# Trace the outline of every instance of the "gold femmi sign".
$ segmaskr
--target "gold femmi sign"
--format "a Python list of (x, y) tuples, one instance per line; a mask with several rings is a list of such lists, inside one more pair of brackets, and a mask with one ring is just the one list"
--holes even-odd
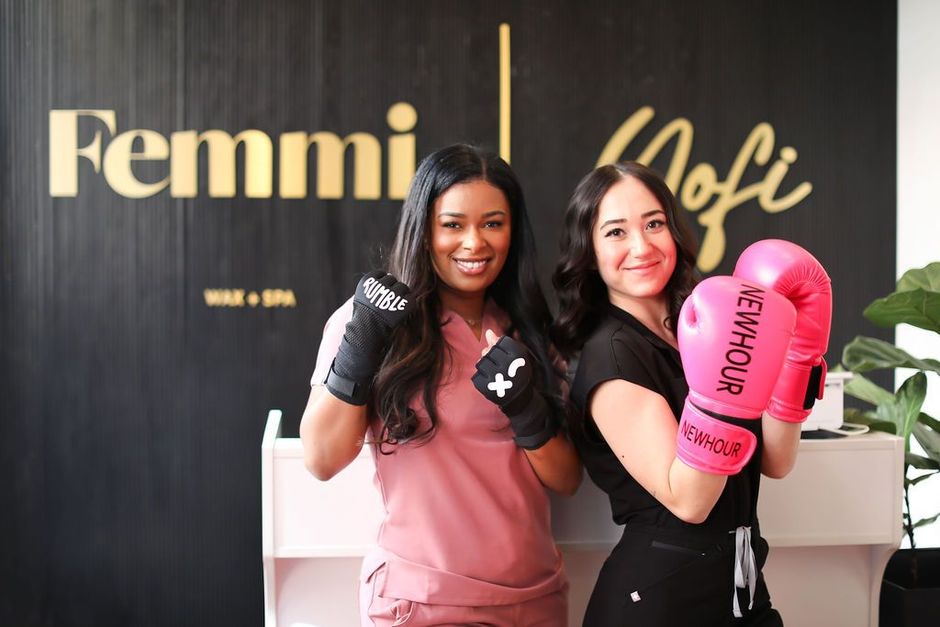
[[(234, 135), (217, 129), (200, 132), (189, 130), (174, 132), (168, 138), (151, 129), (133, 129), (117, 134), (117, 118), (115, 110), (50, 110), (49, 125), (50, 149), (50, 194), (55, 197), (74, 197), (78, 195), (78, 168), (80, 159), (88, 160), (96, 173), (102, 172), (107, 183), (117, 193), (128, 198), (146, 198), (167, 189), (172, 197), (187, 198), (196, 197), (198, 188), (198, 150), (204, 143), (208, 150), (208, 196), (218, 198), (235, 197), (237, 188), (236, 148), (244, 145), (244, 196), (250, 198), (270, 198), (273, 194), (274, 148), (272, 138), (260, 130), (248, 129)], [(382, 165), (382, 147), (376, 136), (363, 132), (355, 132), (342, 138), (329, 131), (313, 132), (283, 132), (278, 139), (279, 182), (278, 195), (282, 198), (304, 198), (308, 196), (308, 156), (311, 146), (316, 146), (316, 198), (339, 199), (344, 197), (344, 154), (350, 146), (355, 151), (352, 197), (359, 199), (381, 199)], [(386, 118), (392, 133), (386, 140), (387, 162), (387, 198), (403, 199), (415, 169), (415, 135), (409, 132), (417, 124), (417, 112), (410, 103), (400, 102), (389, 107)], [(132, 168), (133, 162), (169, 160), (169, 175), (157, 182), (143, 182), (136, 177)], [(78, 125), (81, 118), (88, 118), (108, 131), (111, 139), (103, 146), (102, 128), (95, 129), (92, 141), (79, 147)]]
[[(168, 189), (171, 197), (194, 198), (199, 190), (198, 153), (202, 145), (207, 146), (208, 193), (209, 197), (234, 197), (237, 193), (236, 148), (244, 146), (243, 196), (250, 198), (271, 198), (274, 194), (274, 139), (258, 129), (244, 130), (233, 136), (222, 129), (173, 131), (168, 137), (149, 129), (133, 129), (118, 133), (116, 111), (104, 109), (66, 109), (49, 111), (50, 195), (57, 197), (75, 197), (79, 194), (78, 175), (80, 160), (85, 158), (115, 192), (128, 198), (144, 198)], [(723, 176), (714, 165), (702, 161), (688, 169), (694, 134), (693, 123), (682, 117), (666, 122), (646, 146), (633, 146), (633, 140), (655, 118), (654, 108), (644, 105), (629, 115), (601, 149), (596, 166), (628, 158), (649, 165), (671, 146), (666, 181), (687, 211), (694, 212), (705, 231), (697, 265), (705, 273), (718, 267), (726, 250), (725, 219), (731, 210), (754, 198), (765, 213), (776, 213), (790, 209), (812, 192), (812, 183), (784, 184), (784, 179), (799, 155), (794, 147), (784, 145), (777, 151), (775, 131), (767, 122), (755, 124)], [(382, 198), (383, 143), (373, 134), (357, 131), (342, 137), (334, 132), (285, 131), (277, 137), (279, 175), (277, 193), (280, 198), (304, 198), (308, 196), (308, 156), (316, 146), (315, 198), (340, 199), (346, 196), (344, 167), (346, 151), (352, 149), (352, 198), (362, 200)], [(403, 200), (415, 171), (415, 128), (419, 117), (414, 105), (399, 101), (388, 108), (385, 119), (391, 133), (384, 139), (386, 198)], [(510, 54), (509, 25), (499, 26), (499, 141), (501, 157), (510, 161)], [(153, 183), (137, 179), (131, 166), (138, 161), (169, 161), (169, 175)], [(79, 122), (93, 125), (94, 135), (90, 142), (79, 145)], [(763, 172), (756, 177), (748, 172), (754, 165)]]

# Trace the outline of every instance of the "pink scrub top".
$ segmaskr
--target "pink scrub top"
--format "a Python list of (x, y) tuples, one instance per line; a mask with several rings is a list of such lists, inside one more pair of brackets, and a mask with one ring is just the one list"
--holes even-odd
[[(376, 469), (374, 481), (382, 496), (386, 513), (377, 538), (378, 549), (364, 560), (362, 574), (364, 580), (383, 565), (388, 569), (380, 596), (434, 604), (479, 606), (521, 603), (557, 591), (567, 584), (561, 556), (552, 537), (548, 496), (522, 450), (514, 442), (507, 417), (473, 387), (471, 379), (485, 343), (485, 329), (492, 329), (500, 337), (508, 326), (508, 316), (488, 300), (482, 323), (484, 331), (479, 340), (461, 317), (446, 309), (441, 315), (441, 329), (450, 354), (437, 396), (439, 421), (433, 437), (424, 444), (384, 445), (391, 454), (381, 454), (376, 445), (371, 446)], [(311, 385), (323, 384), (353, 310), (351, 298), (332, 315), (325, 326)], [(410, 404), (420, 418), (419, 433), (430, 424), (419, 393)], [(382, 427), (373, 414), (370, 418), (369, 439), (377, 441)]]

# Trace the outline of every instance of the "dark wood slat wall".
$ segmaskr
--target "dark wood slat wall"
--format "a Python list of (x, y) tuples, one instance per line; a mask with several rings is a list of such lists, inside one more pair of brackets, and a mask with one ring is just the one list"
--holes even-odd
[[(738, 252), (755, 239), (783, 236), (814, 250), (834, 278), (836, 303), (829, 364), (838, 363), (842, 346), (857, 333), (878, 334), (859, 315), (865, 304), (892, 287), (895, 273), (896, 5), (879, 2), (860, 11), (854, 2), (458, 2), (217, 2), (89, 0), (85, 2), (0, 0), (0, 504), (0, 623), (23, 625), (258, 625), (261, 621), (259, 444), (266, 409), (281, 406), (296, 431), (323, 322), (393, 234), (400, 201), (382, 199), (354, 200), (348, 170), (345, 199), (317, 199), (312, 164), (307, 199), (278, 198), (277, 135), (289, 131), (368, 132), (381, 141), (385, 168), (388, 106), (404, 100), (417, 109), (417, 157), (459, 139), (498, 146), (498, 23), (512, 24), (512, 163), (523, 181), (539, 242), (541, 275), (548, 286), (566, 199), (619, 125), (641, 106), (653, 106), (657, 115), (624, 155), (633, 158), (670, 119), (687, 117), (696, 129), (689, 167), (705, 161), (723, 178), (753, 126), (768, 121), (777, 133), (773, 159), (784, 145), (800, 151), (777, 196), (805, 180), (813, 183), (813, 194), (785, 213), (767, 214), (752, 200), (727, 214), (727, 252), (716, 273), (730, 273)], [(49, 188), (49, 111), (55, 109), (114, 109), (118, 130), (153, 129), (165, 137), (183, 129), (262, 130), (275, 141), (274, 198), (245, 198), (240, 154), (236, 197), (209, 198), (204, 149), (199, 162), (199, 195), (190, 199), (172, 198), (167, 190), (140, 200), (122, 197), (82, 158), (77, 198), (51, 198)], [(290, 288), (297, 308), (207, 308), (202, 290), (213, 287)], [(137, 163), (137, 177), (152, 183), (168, 175), (168, 164)], [(101, 128), (105, 146), (111, 139), (100, 123), (80, 123), (82, 146)], [(740, 186), (759, 181), (767, 169), (751, 166)]]

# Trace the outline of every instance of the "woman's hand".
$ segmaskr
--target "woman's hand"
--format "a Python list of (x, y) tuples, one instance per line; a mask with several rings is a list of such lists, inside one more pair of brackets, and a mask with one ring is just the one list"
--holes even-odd
[(372, 271), (364, 276), (358, 284), (353, 301), (353, 312), (326, 381), (327, 388), (336, 398), (353, 405), (365, 405), (372, 381), (383, 359), (388, 341), (394, 328), (403, 321), (413, 307), (409, 287), (391, 275), (381, 271)]
[(563, 431), (558, 429), (559, 421), (553, 414), (551, 406), (535, 388), (533, 376), (536, 363), (524, 345), (507, 336), (499, 337), (491, 330), (487, 330), (485, 335), (487, 346), (483, 351), (472, 381), (480, 393), (499, 406), (509, 419), (516, 443), (524, 449), (530, 464), (544, 486), (560, 494), (573, 495), (582, 479), (581, 463), (573, 446)]
[(495, 334), (488, 330), (486, 335), (489, 346), (484, 355), (478, 362), (472, 381), (477, 390), (486, 398), (498, 406), (509, 419), (516, 443), (521, 447), (530, 450), (538, 449), (554, 436), (558, 426), (550, 406), (542, 395), (536, 389), (534, 378), (535, 361), (524, 345), (505, 335), (496, 342), (492, 341)]

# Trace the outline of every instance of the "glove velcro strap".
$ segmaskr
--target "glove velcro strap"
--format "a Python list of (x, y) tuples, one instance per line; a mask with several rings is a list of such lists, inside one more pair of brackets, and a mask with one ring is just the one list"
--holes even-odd
[(684, 407), (677, 434), (677, 457), (692, 468), (714, 474), (731, 475), (739, 473), (752, 457), (757, 447), (757, 438), (752, 432), (745, 428), (726, 422), (718, 417), (711, 416), (687, 400)]
[(355, 381), (337, 374), (334, 368), (335, 364), (335, 359), (331, 366), (325, 382), (326, 387), (336, 398), (353, 405), (361, 406), (367, 404), (370, 387), (369, 383), (364, 383)]
[(826, 373), (826, 363), (823, 359), (820, 364), (812, 367), (785, 362), (773, 391), (772, 397), (766, 411), (773, 417), (784, 422), (801, 423), (805, 421), (810, 413), (816, 399), (821, 399), (823, 395)]
[(804, 409), (811, 409), (815, 406), (815, 401), (823, 398), (825, 385), (825, 378), (827, 374), (827, 364), (824, 359), (820, 363), (812, 368), (804, 400)]
[[(514, 403), (502, 409), (509, 419), (514, 433), (514, 440), (518, 446), (527, 450), (535, 450), (542, 446), (556, 434), (558, 427), (550, 406), (539, 393), (531, 393), (527, 403)], [(517, 407), (523, 405), (521, 409), (511, 410), (513, 404)]]
[(540, 448), (556, 435), (557, 431), (557, 426), (554, 420), (548, 418), (542, 431), (534, 435), (520, 436), (514, 436), (515, 443), (520, 447), (527, 450), (534, 450)]

